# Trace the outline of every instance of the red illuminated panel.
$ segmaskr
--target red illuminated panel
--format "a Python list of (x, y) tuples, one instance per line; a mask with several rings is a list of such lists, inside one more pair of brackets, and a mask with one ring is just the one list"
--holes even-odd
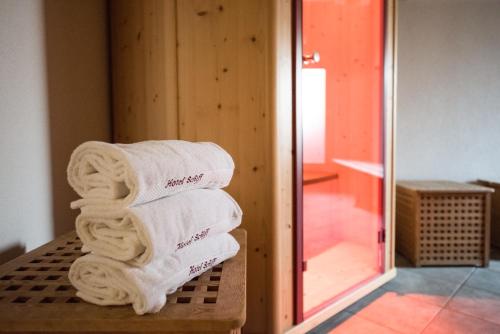
[(302, 108), (304, 172), (304, 179), (310, 179), (312, 175), (336, 175), (336, 177), (303, 184), (303, 258), (308, 264), (303, 276), (303, 304), (306, 317), (339, 296), (381, 273), (381, 249), (377, 236), (381, 226), (383, 214), (383, 115), (382, 111), (383, 39), (383, 0), (304, 0), (303, 5), (303, 54), (320, 53), (319, 63), (304, 65), (302, 76)]

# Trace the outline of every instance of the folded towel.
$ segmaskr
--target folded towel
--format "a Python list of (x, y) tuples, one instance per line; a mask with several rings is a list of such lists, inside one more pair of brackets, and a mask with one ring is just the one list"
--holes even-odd
[(131, 206), (147, 202), (183, 191), (201, 188), (222, 188), (228, 185), (233, 174), (234, 163), (230, 155), (216, 144), (206, 142), (198, 143), (176, 140), (167, 140), (163, 141), (148, 141), (131, 144), (112, 144), (101, 142), (86, 142), (76, 148), (71, 157), (67, 171), (69, 183), (82, 199), (71, 203), (72, 209), (88, 205), (95, 205), (114, 204), (118, 206)]
[(237, 254), (240, 244), (230, 235), (225, 233), (211, 237), (164, 258), (159, 258), (142, 268), (134, 267), (119, 261), (91, 254), (78, 258), (72, 265), (69, 272), (69, 280), (78, 291), (77, 296), (91, 303), (99, 305), (119, 305), (132, 304), (136, 314), (152, 313), (157, 312), (166, 304), (166, 295), (175, 292), (180, 286), (214, 266)]
[(106, 208), (85, 206), (76, 221), (76, 230), (84, 245), (84, 251), (91, 251), (96, 254), (127, 262), (137, 266), (141, 266), (151, 262), (154, 258), (178, 251), (191, 244), (196, 243), (210, 236), (231, 231), (241, 223), (242, 213), (240, 208), (234, 199), (221, 189), (197, 189), (129, 208), (115, 209), (106, 210)]

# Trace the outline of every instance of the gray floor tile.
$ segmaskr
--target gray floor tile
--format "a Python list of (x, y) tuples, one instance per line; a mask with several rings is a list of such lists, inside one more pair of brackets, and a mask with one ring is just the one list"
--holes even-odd
[(441, 309), (440, 307), (429, 303), (422, 302), (414, 298), (391, 291), (386, 291), (383, 295), (355, 314), (355, 316), (364, 318), (373, 322), (401, 333), (410, 334), (417, 334), (421, 332), (439, 312)]
[(500, 272), (493, 271), (489, 269), (477, 269), (470, 277), (466, 282), (465, 285), (466, 286), (479, 289), (487, 290), (491, 292), (500, 294)]
[(385, 290), (397, 292), (399, 294), (404, 295), (421, 300), (441, 307), (445, 305), (451, 297), (454, 292), (459, 288), (460, 283), (446, 281), (428, 277), (425, 275), (419, 273), (419, 269), (399, 269), (397, 277), (395, 279), (383, 286)]
[(477, 317), (500, 325), (500, 294), (496, 294), (483, 290), (476, 289), (463, 286), (446, 306), (447, 309)]
[(491, 251), (491, 258), (489, 268), (491, 270), (500, 272), (500, 249), (494, 248)]
[(329, 332), (329, 334), (407, 334), (409, 333), (401, 332), (397, 331), (358, 316), (354, 315)]
[(353, 314), (345, 311), (343, 311), (330, 318), (312, 330), (306, 333), (309, 334), (325, 334), (329, 333), (332, 329), (336, 327), (348, 319), (353, 316)]
[[(416, 268), (405, 258), (401, 254), (396, 254), (396, 266), (401, 269), (405, 269), (412, 270), (420, 274), (425, 275), (429, 277), (443, 280), (448, 282), (461, 283), (466, 279), (475, 268), (476, 267), (420, 267)], [(500, 254), (499, 259), (500, 261)]]
[(500, 333), (500, 326), (490, 322), (481, 319), (445, 309), (440, 312), (430, 323), (423, 332), (423, 334), (496, 334)]
[(427, 277), (444, 281), (452, 283), (463, 283), (471, 274), (475, 269), (475, 267), (425, 267), (421, 268), (406, 269), (408, 270), (422, 275)]
[(385, 289), (379, 288), (373, 292), (363, 298), (346, 309), (345, 311), (352, 313), (355, 313), (359, 311), (370, 304), (377, 299), (387, 291)]
[(500, 272), (500, 260), (494, 260), (490, 261), (489, 269), (493, 271)]
[[(310, 334), (343, 333), (390, 333), (390, 328), (401, 333), (418, 333), (425, 328), (424, 334), (446, 334), (451, 333), (462, 334), (500, 334), (500, 251), (492, 251), (492, 260), (488, 269), (482, 269), (470, 267), (433, 267), (415, 268), (399, 254), (396, 259), (398, 265), (398, 275), (395, 279), (368, 295), (345, 310), (308, 333)], [(446, 307), (440, 311), (441, 307)]]

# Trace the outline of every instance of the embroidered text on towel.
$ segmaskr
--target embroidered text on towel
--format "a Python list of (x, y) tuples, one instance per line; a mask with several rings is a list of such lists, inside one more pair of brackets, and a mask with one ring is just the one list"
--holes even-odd
[(203, 178), (204, 174), (202, 173), (200, 174), (193, 175), (189, 176), (186, 176), (180, 179), (172, 179), (168, 180), (166, 186), (165, 184), (165, 188), (173, 187), (191, 183), (195, 184), (197, 183)]
[(189, 275), (192, 275), (197, 273), (201, 271), (202, 270), (207, 269), (213, 266), (215, 263), (217, 259), (217, 257), (215, 257), (211, 259), (203, 262), (197, 265), (194, 265), (190, 266), (190, 270)]
[(188, 240), (184, 241), (181, 242), (177, 244), (177, 250), (181, 249), (191, 244), (192, 243), (197, 241), (202, 240), (207, 236), (210, 230), (210, 228), (205, 228), (200, 232), (196, 233), (189, 238)]

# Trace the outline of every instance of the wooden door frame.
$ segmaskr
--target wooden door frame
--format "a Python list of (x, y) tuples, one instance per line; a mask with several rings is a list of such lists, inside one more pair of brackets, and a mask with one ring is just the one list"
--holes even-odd
[(302, 137), (301, 126), (300, 94), (299, 89), (301, 80), (300, 73), (302, 66), (302, 37), (302, 0), (292, 0), (292, 87), (293, 151), (293, 214), (294, 234), (293, 239), (294, 265), (293, 272), (294, 290), (294, 326), (289, 333), (311, 328), (348, 306), (391, 279), (397, 274), (394, 268), (394, 228), (395, 210), (394, 187), (395, 183), (394, 166), (394, 158), (396, 83), (396, 24), (397, 20), (395, 0), (384, 0), (384, 58), (383, 89), (382, 101), (384, 138), (383, 137), (385, 175), (383, 188), (384, 192), (383, 200), (384, 214), (383, 226), (386, 234), (385, 250), (382, 254), (383, 268), (381, 275), (365, 285), (332, 302), (332, 304), (304, 321), (303, 310), (303, 228), (302, 217), (303, 213), (302, 172)]

